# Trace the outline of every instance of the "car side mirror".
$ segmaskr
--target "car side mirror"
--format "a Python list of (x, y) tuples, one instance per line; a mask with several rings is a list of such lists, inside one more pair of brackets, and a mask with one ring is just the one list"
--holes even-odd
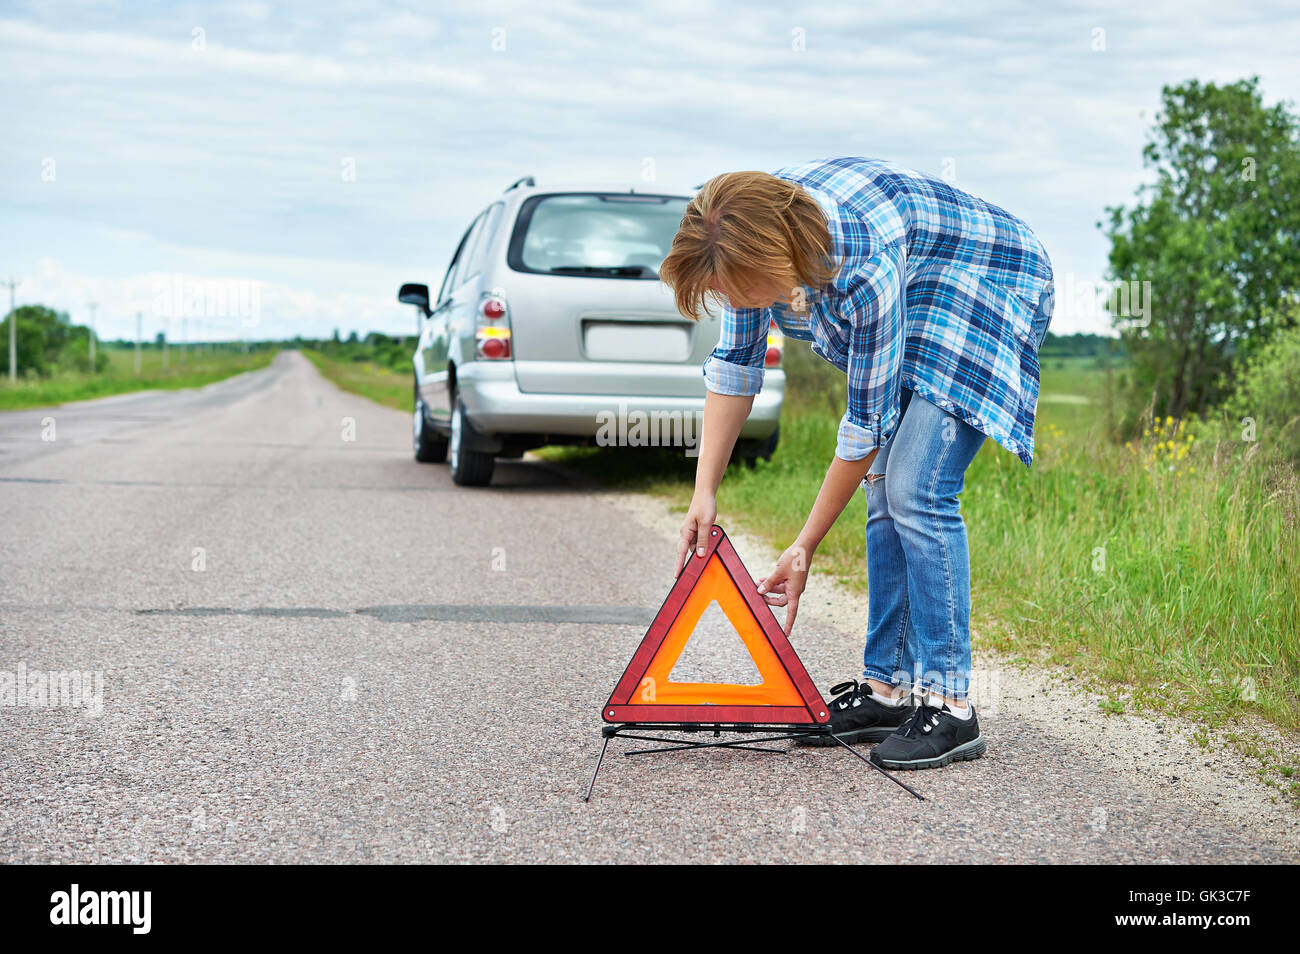
[(397, 298), (399, 302), (418, 306), (426, 317), (431, 314), (429, 298), (429, 290), (427, 285), (418, 283), (406, 283), (401, 286)]

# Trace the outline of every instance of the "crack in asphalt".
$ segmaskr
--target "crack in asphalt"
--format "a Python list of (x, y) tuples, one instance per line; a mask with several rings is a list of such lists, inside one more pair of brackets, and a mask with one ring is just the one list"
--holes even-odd
[(360, 608), (351, 611), (316, 607), (196, 607), (136, 609), (136, 615), (167, 615), (196, 617), (219, 616), (246, 616), (292, 618), (341, 618), (353, 615), (364, 615), (382, 622), (419, 622), (426, 621), (524, 623), (530, 622), (647, 625), (654, 619), (655, 610), (643, 607), (588, 605), (507, 604), (491, 605), (467, 604), (392, 604)]

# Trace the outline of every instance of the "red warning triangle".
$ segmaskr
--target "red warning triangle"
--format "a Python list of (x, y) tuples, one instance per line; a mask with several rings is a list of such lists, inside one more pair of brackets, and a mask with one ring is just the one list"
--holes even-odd
[[(693, 555), (679, 576), (603, 710), (604, 720), (613, 723), (792, 725), (819, 724), (829, 721), (828, 708), (722, 528), (714, 525), (703, 558)], [(743, 641), (763, 681), (755, 685), (671, 681), (670, 675), (704, 612), (716, 600)]]

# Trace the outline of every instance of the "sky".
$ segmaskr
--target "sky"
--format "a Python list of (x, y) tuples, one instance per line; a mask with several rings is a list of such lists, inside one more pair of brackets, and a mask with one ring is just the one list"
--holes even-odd
[(693, 0), (631, 4), (338, 2), (286, 3), (0, 2), (0, 279), (17, 278), (16, 302), (45, 304), (95, 324), (101, 338), (133, 337), (139, 312), (145, 337), (227, 339), (413, 332), (414, 311), (394, 299), (403, 281), (438, 284), (461, 234), (474, 216), (513, 181), (622, 183), (672, 192), (737, 169), (771, 170), (816, 158), (855, 155), (884, 158), (947, 180), (1023, 218), (1046, 243), (1058, 279), (1053, 333), (1109, 332), (1101, 309), (1108, 242), (1097, 226), (1107, 205), (1132, 204), (1136, 187), (1150, 178), (1140, 154), (1165, 84), (1259, 77), (1266, 103), (1300, 100), (1300, 5), (1293, 3), (858, 2), (829, 5)]

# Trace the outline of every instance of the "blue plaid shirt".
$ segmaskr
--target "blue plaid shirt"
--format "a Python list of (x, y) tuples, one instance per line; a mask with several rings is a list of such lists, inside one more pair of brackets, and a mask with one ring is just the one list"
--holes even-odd
[(719, 394), (750, 395), (761, 390), (768, 329), (773, 318), (787, 337), (810, 341), (813, 352), (848, 374), (848, 401), (838, 430), (836, 455), (845, 460), (858, 460), (890, 440), (900, 420), (900, 388), (904, 386), (980, 430), (1030, 466), (1039, 383), (1038, 346), (1047, 326), (1033, 327), (1042, 307), (1050, 318), (1054, 294), (1052, 265), (1040, 241), (1025, 223), (1000, 208), (933, 178), (881, 160), (849, 157), (815, 161), (776, 170), (773, 175), (799, 183), (825, 210), (840, 271), (828, 287), (807, 292), (808, 314), (796, 316), (785, 304), (759, 309), (722, 309), (720, 342), (702, 365), (707, 388)]

